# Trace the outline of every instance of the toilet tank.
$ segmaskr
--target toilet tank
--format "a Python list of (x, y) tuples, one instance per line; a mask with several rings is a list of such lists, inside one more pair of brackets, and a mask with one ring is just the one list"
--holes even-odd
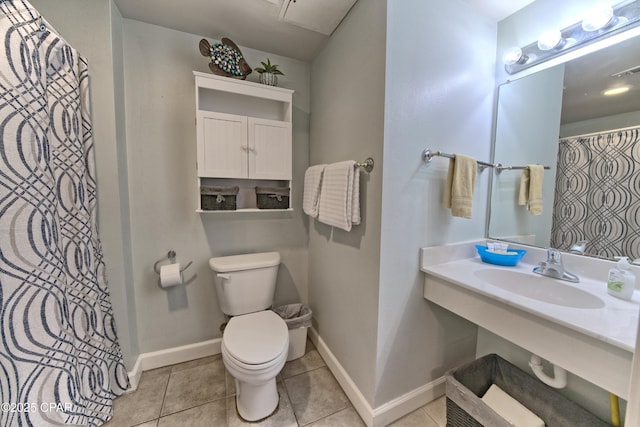
[(281, 255), (277, 252), (267, 252), (210, 258), (209, 264), (214, 273), (214, 282), (220, 308), (226, 315), (233, 316), (251, 313), (267, 309), (272, 306), (274, 297), (277, 274)]

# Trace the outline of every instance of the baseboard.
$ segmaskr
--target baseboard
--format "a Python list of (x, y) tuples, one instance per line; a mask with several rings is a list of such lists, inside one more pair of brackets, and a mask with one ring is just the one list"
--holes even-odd
[(140, 355), (136, 360), (136, 361), (132, 370), (128, 372), (128, 375), (130, 384), (130, 388), (125, 393), (130, 393), (136, 391), (142, 374), (141, 357), (140, 359)]
[(355, 409), (368, 427), (373, 427), (373, 409), (362, 394), (357, 386), (344, 369), (314, 328), (310, 327), (308, 331), (310, 339), (316, 347), (319, 353), (353, 405)]
[(378, 407), (373, 410), (373, 427), (380, 427), (385, 426), (410, 413), (445, 394), (445, 378), (441, 377), (409, 392)]
[(348, 374), (314, 328), (309, 328), (309, 337), (318, 350), (320, 354), (358, 413), (368, 427), (380, 427), (385, 426), (396, 420), (445, 394), (445, 382), (443, 376), (384, 404), (373, 409)]
[(130, 391), (136, 390), (143, 371), (154, 369), (218, 354), (221, 352), (221, 338), (220, 338), (168, 349), (140, 354), (132, 370), (128, 372), (131, 387)]

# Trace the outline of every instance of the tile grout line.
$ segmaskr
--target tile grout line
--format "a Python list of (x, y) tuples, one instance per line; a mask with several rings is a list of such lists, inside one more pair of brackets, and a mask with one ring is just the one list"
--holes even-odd
[[(147, 422), (154, 421), (158, 421), (162, 418), (165, 418), (173, 415), (192, 410), (196, 408), (210, 404), (214, 402), (219, 402), (217, 401), (225, 400), (225, 413), (227, 410), (226, 405), (226, 401), (228, 398), (227, 396), (215, 399), (205, 402), (199, 404), (191, 407), (185, 408), (169, 414), (167, 414), (156, 419), (147, 421)], [(140, 424), (144, 424), (144, 421), (143, 423)]]
[(352, 405), (349, 403), (348, 405), (334, 412), (312, 421), (306, 424), (302, 425), (299, 424), (299, 427), (303, 427), (308, 426), (314, 423), (316, 423), (327, 418), (343, 411), (349, 409)]
[(156, 426), (160, 425), (159, 424), (160, 418), (162, 418), (162, 413), (165, 403), (167, 392), (169, 387), (170, 379), (171, 381), (171, 376), (176, 365), (175, 364), (171, 366), (165, 387), (164, 393), (163, 394), (162, 403), (160, 409), (160, 411), (156, 420)]
[[(326, 367), (328, 370), (328, 366), (326, 364), (324, 365), (301, 372), (295, 374), (285, 378), (283, 376), (282, 378), (283, 383), (284, 381), (310, 372)], [(324, 363), (324, 358), (323, 361)]]
[[(228, 390), (226, 374), (226, 369), (223, 364), (224, 372), (224, 383), (225, 389), (224, 396), (217, 398), (212, 398), (193, 406), (180, 409), (180, 410), (163, 415), (162, 414), (162, 410), (164, 407), (167, 392), (169, 387), (169, 383), (176, 367), (190, 362), (190, 361), (172, 365), (169, 375), (169, 379), (167, 383), (163, 397), (163, 401), (159, 417), (157, 418), (158, 422), (162, 418), (203, 406), (220, 400), (225, 399), (225, 413), (226, 411), (226, 400), (229, 396), (228, 395)], [(214, 363), (213, 360), (212, 362), (201, 365), (196, 366), (179, 371), (175, 372), (176, 373), (183, 372), (189, 369), (192, 369)], [(231, 396), (235, 396), (235, 393), (231, 395)], [(193, 360), (199, 360), (198, 358)]]
[(281, 382), (288, 399), (291, 406), (291, 411), (295, 420), (297, 426), (300, 427), (300, 423), (293, 407), (293, 405), (290, 394), (286, 385), (285, 378), (284, 379), (283, 377)]

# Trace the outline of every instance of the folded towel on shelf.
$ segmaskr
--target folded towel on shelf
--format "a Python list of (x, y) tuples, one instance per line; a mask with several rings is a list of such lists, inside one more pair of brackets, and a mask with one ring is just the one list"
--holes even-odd
[(542, 190), (544, 174), (544, 167), (540, 165), (528, 165), (523, 171), (522, 170), (518, 199), (518, 204), (522, 206), (526, 205), (531, 215), (540, 215), (543, 211)]
[(544, 421), (522, 404), (493, 383), (482, 398), (483, 402), (510, 423), (513, 427), (545, 427)]
[(353, 225), (360, 224), (359, 171), (354, 169), (355, 161), (350, 160), (327, 165), (324, 170), (320, 192), (318, 220), (326, 224), (343, 229), (343, 230), (350, 231)]
[(451, 209), (452, 215), (457, 217), (472, 218), (472, 207), (473, 195), (477, 171), (477, 163), (475, 159), (464, 155), (456, 154), (450, 161), (443, 199), (444, 206)]
[(318, 215), (319, 199), (321, 186), (324, 170), (327, 165), (325, 163), (307, 168), (304, 179), (303, 202), (303, 212), (315, 219)]

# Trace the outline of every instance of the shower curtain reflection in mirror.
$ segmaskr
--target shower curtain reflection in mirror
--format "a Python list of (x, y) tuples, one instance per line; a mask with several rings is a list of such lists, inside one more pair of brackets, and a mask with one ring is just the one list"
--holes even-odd
[(0, 426), (101, 425), (112, 416), (112, 399), (129, 388), (128, 379), (117, 338), (110, 297), (104, 274), (105, 267), (97, 227), (97, 201), (93, 142), (89, 106), (88, 67), (86, 61), (49, 26), (26, 0), (0, 1), (0, 218), (0, 330), (2, 338), (0, 352), (0, 399), (14, 410), (0, 411)]
[(559, 146), (551, 243), (553, 247), (567, 251), (574, 243), (582, 240), (587, 242), (584, 254), (611, 259), (617, 256), (626, 256), (633, 260), (640, 257), (640, 127), (634, 127), (560, 139)]

